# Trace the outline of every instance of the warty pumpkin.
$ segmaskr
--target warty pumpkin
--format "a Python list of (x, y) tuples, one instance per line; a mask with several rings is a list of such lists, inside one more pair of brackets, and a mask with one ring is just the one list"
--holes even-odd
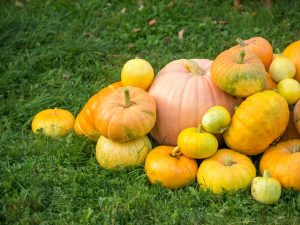
[(212, 81), (210, 75), (210, 68), (212, 61), (207, 59), (193, 59), (189, 60), (181, 59), (169, 63), (159, 71), (149, 90), (149, 94), (154, 97), (157, 107), (157, 118), (156, 123), (151, 133), (152, 137), (160, 144), (176, 146), (178, 134), (184, 129), (188, 127), (194, 127), (201, 123), (202, 117), (209, 108), (215, 105), (219, 105), (223, 106), (232, 114), (234, 110), (234, 106), (238, 104), (240, 100), (233, 97), (219, 89)]

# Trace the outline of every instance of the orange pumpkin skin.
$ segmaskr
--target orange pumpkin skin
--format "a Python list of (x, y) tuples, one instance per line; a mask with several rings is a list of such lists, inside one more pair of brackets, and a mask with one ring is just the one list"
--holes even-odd
[(259, 58), (253, 54), (246, 51), (243, 57), (243, 51), (233, 51), (227, 50), (218, 55), (211, 67), (211, 74), (213, 82), (221, 89), (226, 92), (234, 96), (247, 97), (257, 92), (264, 90), (266, 81), (265, 74), (266, 72), (264, 67)]
[(144, 90), (140, 88), (128, 86), (119, 88), (106, 97), (99, 105), (95, 112), (95, 124), (100, 134), (113, 141), (120, 142), (130, 141), (145, 136), (154, 126), (156, 119), (156, 109), (155, 100)]
[(288, 188), (292, 188), (298, 191), (300, 191), (300, 149), (300, 139), (294, 139), (277, 143), (275, 146), (269, 148), (263, 155), (260, 162), (260, 171), (269, 170), (272, 177), (277, 179), (283, 187)]
[(295, 79), (300, 82), (300, 40), (299, 40), (295, 42), (294, 42), (287, 47), (283, 52), (282, 54), (289, 59), (294, 62), (294, 63), (296, 67), (296, 74), (294, 78)]
[(166, 188), (174, 189), (178, 188), (183, 187), (195, 181), (197, 174), (198, 166), (196, 160), (187, 157), (183, 155), (178, 155), (174, 154), (174, 147), (170, 146), (158, 146), (151, 151), (148, 155), (145, 162), (145, 171), (149, 180), (153, 184), (158, 183), (162, 186)]
[(120, 87), (122, 87), (122, 83), (120, 82), (115, 82), (102, 89), (97, 93), (91, 97), (77, 116), (75, 121), (74, 128), (75, 132), (79, 135), (83, 135), (87, 137), (91, 140), (93, 141), (97, 141), (100, 136), (99, 132), (98, 131), (95, 126), (95, 110), (98, 106), (103, 100), (104, 98), (115, 90)]
[(182, 130), (188, 127), (196, 127), (200, 123), (205, 112), (211, 107), (215, 105), (219, 105), (224, 106), (232, 115), (234, 110), (234, 106), (238, 104), (240, 100), (233, 97), (219, 89), (212, 81), (210, 75), (210, 68), (212, 61), (207, 59), (194, 59), (190, 60), (180, 59), (169, 63), (161, 70), (160, 70), (149, 89), (149, 94), (154, 97), (157, 107), (157, 121), (151, 133), (152, 137), (160, 144), (163, 144), (175, 146), (177, 142), (177, 137)]
[(256, 155), (266, 150), (273, 141), (283, 134), (288, 124), (289, 116), (289, 109), (286, 100), (280, 95), (274, 91), (270, 90), (265, 90), (265, 91), (257, 93), (249, 97), (245, 100), (242, 103), (237, 109), (233, 115), (229, 129), (226, 130), (224, 134), (224, 139), (228, 147), (244, 154), (249, 155)]
[(273, 81), (271, 76), (270, 73), (266, 72), (265, 77), (266, 77), (265, 90), (272, 90), (276, 89), (277, 85), (278, 84), (274, 81)]
[(300, 101), (299, 101), (294, 105), (293, 112), (293, 121), (296, 131), (297, 129), (298, 134), (300, 134)]
[(273, 51), (272, 46), (269, 42), (269, 41), (264, 38), (260, 37), (252, 37), (252, 38), (242, 41), (244, 40), (237, 41), (241, 44), (239, 44), (231, 48), (232, 49), (240, 51), (243, 49), (244, 49), (248, 52), (255, 54), (262, 62), (264, 65), (266, 70), (268, 69), (270, 64), (271, 64), (273, 57)]
[(290, 109), (289, 120), (288, 125), (285, 131), (281, 137), (280, 140), (281, 141), (295, 139), (300, 139), (300, 133), (299, 135), (298, 131), (295, 126), (294, 121), (294, 116), (293, 114), (294, 110)]

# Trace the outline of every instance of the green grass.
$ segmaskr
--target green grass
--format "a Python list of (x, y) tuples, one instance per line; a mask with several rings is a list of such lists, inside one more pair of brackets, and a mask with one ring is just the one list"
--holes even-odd
[[(104, 1), (41, 0), (21, 1), (24, 7), (17, 7), (14, 1), (1, 0), (0, 5), (0, 176), (0, 224), (7, 224), (215, 224), (300, 224), (300, 193), (290, 190), (284, 190), (280, 201), (272, 206), (265, 206), (253, 200), (248, 190), (233, 194), (227, 193), (216, 195), (202, 191), (196, 183), (183, 189), (172, 191), (149, 185), (142, 166), (117, 172), (108, 171), (100, 168), (95, 158), (95, 144), (82, 137), (71, 134), (65, 138), (56, 140), (33, 134), (30, 126), (33, 116), (42, 109), (57, 107), (68, 109), (76, 115), (91, 95), (108, 84), (120, 79), (120, 72), (123, 64), (128, 60), (137, 56), (149, 60), (157, 73), (166, 63), (179, 58), (214, 58), (221, 51), (233, 45), (236, 37), (247, 39), (253, 36), (264, 36), (279, 51), (293, 41), (300, 39), (300, 1), (274, 1), (272, 9), (266, 9), (261, 1), (242, 1), (244, 6), (239, 9), (232, 9), (232, 1), (194, 1), (190, 0), (156, 1)], [(185, 30), (183, 41), (178, 39), (177, 34), (181, 29)], [(147, 22), (152, 19), (157, 19), (157, 25), (149, 27)], [(141, 28), (140, 32), (133, 32), (133, 28)], [(139, 11), (141, 3), (145, 7)], [(128, 10), (124, 13), (120, 13), (124, 8)], [(258, 158), (253, 159), (257, 165)]]

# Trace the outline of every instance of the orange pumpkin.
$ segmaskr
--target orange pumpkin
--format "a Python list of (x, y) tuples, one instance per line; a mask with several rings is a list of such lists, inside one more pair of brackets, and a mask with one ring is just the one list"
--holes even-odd
[(293, 122), (295, 127), (298, 132), (299, 135), (300, 133), (300, 100), (294, 105), (293, 112)]
[(288, 125), (285, 131), (281, 137), (280, 140), (281, 141), (293, 139), (299, 139), (300, 137), (300, 133), (299, 135), (298, 131), (295, 126), (294, 121), (293, 109), (290, 109), (289, 120)]
[(154, 99), (144, 90), (140, 88), (128, 86), (119, 88), (114, 92), (107, 96), (99, 105), (95, 112), (95, 124), (100, 134), (114, 141), (119, 142), (131, 141), (131, 140), (143, 137), (151, 130), (155, 123), (156, 117), (156, 107)]
[(260, 162), (260, 168), (261, 174), (264, 170), (268, 170), (273, 178), (275, 178), (280, 182), (283, 187), (290, 188), (300, 191), (300, 139), (295, 139), (277, 143), (275, 146), (269, 148), (263, 155)]
[(276, 89), (277, 85), (277, 84), (272, 78), (270, 74), (271, 73), (266, 72), (265, 77), (266, 77), (265, 90), (272, 90)]
[(259, 58), (253, 54), (242, 50), (241, 52), (227, 50), (218, 55), (211, 67), (211, 74), (213, 82), (221, 89), (226, 92), (234, 96), (245, 97), (249, 96), (257, 92), (264, 90), (265, 86), (265, 69)]
[(202, 121), (202, 117), (209, 108), (215, 105), (219, 105), (223, 106), (232, 114), (234, 110), (234, 106), (238, 104), (239, 100), (220, 90), (212, 81), (210, 75), (210, 68), (212, 61), (207, 59), (193, 59), (191, 60), (181, 59), (169, 63), (161, 70), (160, 70), (149, 89), (149, 94), (154, 97), (157, 105), (157, 121), (151, 133), (153, 137), (159, 144), (176, 145), (178, 135), (184, 128), (197, 126)]
[(235, 46), (230, 49), (232, 50), (236, 50), (240, 51), (244, 49), (247, 52), (253, 53), (254, 54), (261, 60), (264, 65), (266, 70), (268, 69), (270, 64), (271, 64), (273, 57), (273, 51), (272, 46), (269, 42), (269, 41), (264, 38), (260, 37), (253, 37), (247, 40), (243, 40), (239, 38), (237, 39), (238, 45)]
[(100, 103), (102, 102), (104, 98), (115, 90), (120, 87), (122, 87), (122, 83), (120, 82), (116, 82), (114, 83), (109, 85), (101, 90), (90, 98), (83, 108), (77, 116), (75, 122), (74, 129), (77, 135), (83, 135), (87, 137), (93, 141), (97, 141), (100, 135), (98, 131), (95, 126), (95, 111)]
[(282, 54), (289, 59), (294, 62), (294, 63), (296, 67), (296, 74), (294, 78), (300, 82), (300, 40), (299, 40), (297, 41), (296, 41), (291, 44), (284, 50)]

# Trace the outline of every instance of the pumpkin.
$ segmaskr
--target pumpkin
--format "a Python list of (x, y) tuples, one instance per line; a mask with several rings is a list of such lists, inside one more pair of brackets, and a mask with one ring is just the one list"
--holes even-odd
[(283, 96), (285, 98), (289, 105), (292, 105), (296, 103), (300, 98), (300, 84), (297, 80), (289, 78), (288, 79), (284, 79), (279, 82), (277, 86), (277, 90), (279, 94)]
[(289, 140), (277, 143), (276, 145), (269, 148), (264, 153), (261, 159), (260, 164), (260, 168), (261, 174), (265, 170), (270, 171), (271, 176), (279, 181), (283, 187), (288, 188), (292, 188), (300, 192), (300, 172), (299, 174), (300, 168), (300, 139), (292, 139), (294, 140)]
[(270, 90), (265, 90), (265, 91), (257, 93), (249, 97), (241, 103), (241, 104), (236, 110), (232, 118), (230, 126), (224, 133), (224, 139), (228, 147), (247, 155), (256, 155), (266, 150), (273, 141), (283, 134), (288, 124), (289, 116), (289, 109), (286, 100), (280, 95), (274, 91)]
[(121, 73), (121, 80), (123, 85), (126, 86), (132, 86), (141, 88), (145, 90), (149, 87), (152, 82), (154, 78), (154, 71), (152, 65), (147, 61), (143, 59), (135, 58), (137, 59), (132, 59), (126, 62), (123, 67)]
[(300, 40), (299, 40), (292, 43), (288, 46), (285, 49), (282, 54), (289, 59), (294, 62), (295, 66), (296, 66), (296, 74), (294, 78), (298, 81), (300, 82)]
[(158, 146), (151, 151), (148, 155), (145, 162), (145, 171), (150, 183), (154, 184), (157, 183), (166, 188), (174, 189), (184, 187), (195, 181), (197, 173), (198, 167), (196, 160), (187, 157), (181, 154), (179, 147), (165, 146)]
[(32, 122), (32, 130), (35, 134), (40, 132), (47, 136), (53, 137), (53, 138), (66, 136), (69, 133), (73, 131), (73, 128), (75, 119), (73, 115), (70, 111), (62, 109), (55, 108), (53, 109), (47, 109), (40, 112), (36, 114)]
[(269, 68), (269, 73), (270, 73), (272, 78), (275, 82), (279, 82), (284, 79), (291, 78), (292, 78), (295, 76), (296, 70), (295, 64), (289, 59), (281, 55), (279, 56), (277, 56), (272, 62)]
[(220, 149), (211, 157), (204, 160), (200, 165), (197, 175), (197, 179), (200, 186), (203, 190), (210, 189), (214, 193), (220, 193), (225, 190), (228, 191), (236, 191), (242, 189), (246, 189), (250, 185), (252, 180), (256, 175), (256, 171), (255, 167), (251, 161), (248, 157), (242, 154), (229, 149)]
[(125, 142), (115, 142), (102, 136), (98, 140), (96, 147), (96, 158), (100, 166), (106, 169), (118, 170), (124, 168), (138, 165), (143, 164), (145, 160), (148, 153), (152, 148), (151, 142), (147, 136), (142, 137), (131, 141)]
[(276, 89), (277, 85), (278, 84), (274, 81), (273, 81), (271, 76), (267, 71), (265, 75), (266, 79), (265, 90), (271, 90)]
[(102, 102), (104, 98), (115, 90), (120, 87), (122, 87), (122, 83), (120, 82), (115, 82), (102, 89), (97, 93), (91, 97), (77, 116), (75, 121), (74, 128), (75, 132), (79, 135), (83, 135), (87, 137), (93, 141), (97, 141), (100, 136), (99, 132), (98, 131), (95, 126), (95, 111), (100, 103)]
[(240, 100), (233, 97), (219, 89), (212, 81), (210, 75), (210, 68), (212, 61), (207, 59), (191, 59), (193, 60), (180, 59), (169, 63), (162, 69), (158, 73), (149, 89), (149, 94), (154, 97), (157, 107), (157, 118), (156, 123), (151, 132), (152, 137), (160, 144), (164, 144), (176, 146), (178, 134), (184, 129), (190, 127), (195, 127), (201, 123), (202, 117), (209, 108), (215, 105), (219, 105), (223, 106), (232, 114), (234, 110), (234, 106), (238, 104)]
[(300, 133), (300, 101), (299, 101), (294, 105), (293, 112), (293, 122), (295, 127), (298, 132), (299, 135)]
[(290, 107), (289, 120), (288, 125), (285, 131), (281, 137), (280, 136), (280, 141), (288, 140), (293, 139), (299, 139), (300, 137), (300, 133), (299, 135), (298, 131), (295, 126), (294, 122), (293, 107)]
[(275, 179), (271, 177), (269, 171), (265, 170), (263, 173), (263, 177), (256, 177), (252, 180), (251, 187), (251, 193), (254, 199), (264, 204), (272, 204), (276, 203), (279, 199), (281, 194), (281, 186), (278, 180)]
[(247, 40), (242, 40), (241, 38), (237, 38), (236, 40), (238, 44), (230, 49), (231, 50), (235, 50), (240, 51), (244, 49), (247, 52), (254, 54), (260, 59), (264, 66), (267, 71), (271, 63), (273, 58), (273, 51), (272, 46), (269, 42), (269, 41), (262, 37), (253, 37)]
[(215, 136), (209, 133), (204, 131), (201, 125), (199, 125), (198, 128), (196, 127), (185, 128), (183, 131), (181, 131), (178, 137), (177, 143), (181, 151), (185, 156), (196, 159), (200, 159), (209, 157), (215, 153), (217, 151), (218, 147), (218, 141)]
[(208, 132), (213, 133), (223, 133), (229, 126), (231, 120), (231, 116), (227, 109), (225, 107), (221, 106), (214, 106), (210, 108), (209, 109), (203, 116), (202, 119), (202, 125), (204, 129)]
[(119, 88), (114, 92), (107, 96), (99, 105), (96, 111), (95, 118), (95, 124), (100, 134), (114, 141), (121, 142), (130, 141), (145, 136), (151, 130), (155, 123), (156, 117), (156, 107), (154, 99), (144, 90), (140, 88), (128, 86)]
[(242, 50), (240, 52), (227, 50), (218, 55), (211, 67), (211, 73), (213, 82), (221, 89), (226, 92), (234, 96), (245, 97), (249, 96), (257, 92), (264, 90), (266, 81), (265, 74), (266, 72), (264, 67), (259, 58), (253, 54)]

